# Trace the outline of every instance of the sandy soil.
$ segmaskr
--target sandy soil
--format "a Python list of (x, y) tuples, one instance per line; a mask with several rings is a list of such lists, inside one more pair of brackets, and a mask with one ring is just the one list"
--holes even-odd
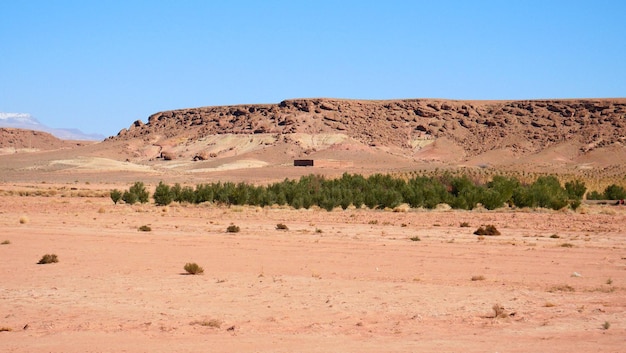
[[(507, 212), (413, 211), (399, 213), (362, 210), (334, 211), (264, 208), (195, 206), (113, 205), (108, 197), (72, 197), (60, 192), (49, 196), (0, 196), (0, 238), (11, 242), (0, 246), (0, 329), (0, 352), (331, 352), (530, 352), (620, 352), (626, 347), (626, 208), (607, 206), (586, 206), (584, 213), (544, 211)], [(494, 224), (503, 235), (481, 239), (471, 233), (481, 224)], [(184, 275), (183, 265), (193, 261), (204, 267), (204, 275)], [(46, 253), (58, 254), (59, 263), (38, 266), (37, 261)], [(495, 303), (505, 308), (505, 317), (493, 318)], [(231, 223), (240, 226), (240, 233), (225, 233)], [(289, 231), (275, 230), (277, 223), (287, 224)], [(141, 225), (150, 225), (152, 232), (137, 231)], [(471, 227), (460, 227), (460, 222), (468, 222)]]

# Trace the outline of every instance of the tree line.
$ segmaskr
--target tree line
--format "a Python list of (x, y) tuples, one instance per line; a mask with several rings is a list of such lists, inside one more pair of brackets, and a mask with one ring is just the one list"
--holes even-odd
[[(446, 174), (437, 177), (427, 176), (417, 176), (406, 179), (383, 174), (375, 174), (367, 177), (357, 174), (344, 173), (340, 178), (328, 178), (318, 175), (303, 176), (298, 180), (287, 179), (264, 186), (258, 186), (246, 183), (223, 182), (199, 184), (194, 187), (177, 184), (171, 185), (160, 182), (152, 196), (156, 205), (167, 205), (173, 202), (197, 204), (205, 202), (227, 205), (251, 205), (256, 206), (287, 205), (297, 209), (317, 206), (330, 211), (338, 207), (345, 209), (351, 206), (359, 208), (365, 206), (371, 209), (394, 208), (404, 203), (413, 208), (434, 208), (440, 204), (447, 204), (456, 209), (471, 210), (480, 205), (490, 210), (502, 207), (540, 207), (558, 210), (568, 206), (575, 210), (579, 205), (587, 189), (584, 182), (578, 180), (566, 182), (563, 186), (555, 176), (541, 176), (532, 183), (523, 185), (516, 177), (494, 176), (491, 181), (484, 183), (475, 182), (467, 176), (453, 176)], [(117, 204), (120, 200), (128, 204), (149, 202), (150, 195), (143, 182), (137, 182), (126, 191), (111, 190), (111, 199)]]

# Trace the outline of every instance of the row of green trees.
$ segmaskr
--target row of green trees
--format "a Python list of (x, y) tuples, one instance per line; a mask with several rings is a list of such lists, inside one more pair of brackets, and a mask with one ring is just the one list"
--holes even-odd
[[(367, 177), (361, 175), (344, 173), (342, 177), (334, 179), (328, 179), (322, 176), (310, 175), (302, 177), (298, 180), (286, 180), (265, 186), (257, 186), (245, 183), (222, 182), (197, 185), (195, 188), (178, 184), (171, 186), (162, 182), (159, 183), (153, 195), (156, 205), (167, 205), (173, 202), (197, 204), (207, 202), (229, 205), (247, 205), (266, 206), (275, 204), (292, 206), (297, 209), (317, 206), (329, 210), (339, 207), (345, 209), (352, 205), (356, 207), (366, 206), (372, 209), (393, 208), (404, 203), (414, 208), (422, 207), (431, 209), (440, 204), (445, 203), (456, 209), (473, 209), (480, 204), (487, 209), (493, 209), (505, 206), (528, 207), (541, 207), (559, 209), (569, 206), (577, 209), (587, 189), (583, 181), (571, 181), (562, 185), (555, 176), (542, 176), (531, 184), (523, 184), (514, 177), (494, 176), (490, 182), (482, 184), (473, 181), (467, 176), (455, 176), (445, 175), (438, 177), (417, 176), (409, 179), (396, 178), (389, 175), (377, 174)], [(143, 183), (137, 182), (126, 192), (115, 190), (110, 193), (115, 204), (121, 200), (127, 203), (148, 202), (148, 194)]]
[(592, 191), (587, 194), (587, 199), (592, 200), (622, 200), (626, 199), (626, 191), (623, 187), (613, 184), (606, 187), (603, 193), (600, 193), (596, 191)]

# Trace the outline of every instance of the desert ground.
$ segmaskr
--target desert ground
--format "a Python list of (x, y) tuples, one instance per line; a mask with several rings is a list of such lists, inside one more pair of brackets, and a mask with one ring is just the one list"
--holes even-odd
[[(136, 181), (143, 181), (152, 193), (159, 181), (186, 185), (222, 181), (264, 184), (316, 173), (332, 178), (345, 173), (411, 175), (459, 171), (483, 182), (495, 174), (513, 175), (528, 183), (539, 175), (554, 174), (562, 181), (582, 179), (589, 190), (601, 191), (612, 182), (626, 187), (626, 98), (615, 99), (483, 102), (430, 100), (358, 101), (327, 99), (288, 100), (278, 104), (195, 108), (156, 113), (102, 142), (61, 141), (48, 134), (0, 128), (0, 352), (572, 352), (625, 352), (626, 344), (626, 206), (585, 203), (575, 211), (535, 209), (451, 210), (443, 205), (434, 210), (399, 208), (400, 212), (349, 208), (334, 210), (179, 204), (165, 206), (114, 204), (108, 194), (114, 188), (125, 190)], [(478, 237), (472, 233), (482, 225), (494, 225), (502, 235)], [(201, 275), (187, 275), (184, 266), (195, 262), (205, 270)], [(294, 159), (315, 159), (315, 167), (293, 167)], [(45, 254), (57, 255), (58, 263), (37, 264)], [(225, 231), (231, 224), (241, 228), (236, 234)]]
[[(403, 212), (355, 209), (332, 211), (198, 205), (114, 205), (106, 193), (113, 185), (4, 183), (0, 199), (0, 226), (2, 230), (0, 272), (0, 351), (7, 352), (243, 352), (415, 352), (419, 351), (474, 352), (621, 352), (626, 345), (626, 208), (606, 205), (583, 205), (579, 211), (515, 210), (484, 211), (410, 210)], [(503, 235), (480, 238), (472, 232), (482, 224), (494, 224)], [(205, 269), (202, 275), (186, 275), (183, 266), (194, 261)], [(40, 265), (36, 263), (45, 254), (57, 254), (59, 263)], [(231, 223), (240, 227), (240, 233), (226, 233), (226, 229)], [(276, 230), (278, 223), (286, 224), (289, 230)], [(137, 230), (141, 225), (150, 226), (151, 232)], [(495, 305), (504, 310), (495, 318)]]

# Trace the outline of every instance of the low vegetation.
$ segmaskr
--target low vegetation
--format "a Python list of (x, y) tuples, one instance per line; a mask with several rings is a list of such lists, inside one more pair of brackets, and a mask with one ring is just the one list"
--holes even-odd
[(280, 223), (276, 225), (276, 229), (279, 230), (287, 230), (289, 229), (288, 226), (282, 223)]
[(626, 190), (624, 187), (614, 184), (613, 184), (606, 187), (602, 194), (597, 191), (592, 191), (587, 194), (587, 199), (592, 200), (621, 200), (626, 199)]
[[(425, 208), (432, 209), (441, 204), (447, 204), (456, 209), (473, 209), (480, 205), (490, 210), (502, 207), (541, 207), (555, 209), (560, 209), (568, 206), (575, 209), (579, 204), (586, 190), (584, 182), (578, 181), (568, 181), (563, 186), (555, 176), (541, 176), (529, 184), (524, 184), (514, 177), (494, 176), (488, 183), (481, 183), (466, 176), (453, 176), (447, 173), (437, 177), (431, 176), (395, 177), (390, 175), (376, 174), (367, 177), (357, 174), (344, 173), (340, 178), (332, 179), (317, 175), (304, 176), (297, 180), (286, 180), (265, 186), (257, 186), (245, 183), (220, 182), (196, 185), (195, 188), (178, 184), (170, 186), (160, 181), (153, 196), (156, 205), (167, 205), (172, 202), (199, 204), (205, 202), (228, 205), (252, 205), (257, 206), (288, 205), (297, 209), (317, 206), (330, 211), (339, 207), (345, 209), (351, 206), (358, 208), (365, 206), (371, 209), (393, 209), (403, 204), (413, 208)], [(116, 204), (121, 193), (121, 200), (128, 204), (149, 202), (149, 194), (142, 182), (137, 182), (125, 192), (114, 190), (110, 193), (112, 199)]]
[(146, 225), (143, 225), (139, 227), (138, 230), (144, 232), (148, 232), (152, 230), (150, 226)]
[(231, 225), (227, 227), (226, 231), (229, 233), (238, 233), (240, 231), (240, 227), (235, 225)]
[(39, 260), (38, 264), (46, 264), (57, 263), (59, 262), (58, 257), (56, 254), (46, 254)]
[(11, 244), (11, 241), (9, 240), (4, 240), (4, 242), (3, 240), (1, 244), (0, 242), (0, 245), (7, 245)]
[(197, 325), (206, 327), (217, 328), (221, 328), (222, 322), (221, 320), (216, 319), (212, 319), (210, 320), (194, 321), (189, 324), (193, 325)]
[(408, 239), (412, 240), (410, 241), (421, 241), (420, 237), (418, 236), (414, 236)]
[(143, 203), (148, 203), (150, 195), (145, 186), (143, 182), (138, 181), (133, 185), (126, 191), (122, 192), (116, 189), (112, 190), (110, 194), (111, 198), (115, 204), (121, 200), (128, 204)]
[(476, 235), (483, 236), (487, 235), (488, 236), (496, 236), (501, 235), (500, 231), (493, 225), (486, 225), (478, 228), (474, 233)]
[(202, 267), (201, 267), (196, 263), (186, 263), (184, 266), (184, 270), (185, 270), (187, 274), (195, 275), (202, 274), (204, 271)]

